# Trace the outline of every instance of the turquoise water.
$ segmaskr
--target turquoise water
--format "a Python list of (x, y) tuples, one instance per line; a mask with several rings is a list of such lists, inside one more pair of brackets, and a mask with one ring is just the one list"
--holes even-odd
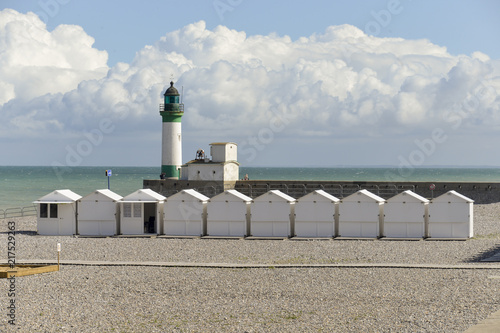
[(240, 167), (240, 179), (247, 173), (250, 179), (258, 180), (262, 179), (275, 180), (321, 180), (344, 181), (431, 181), (438, 182), (442, 181), (455, 182), (500, 182), (500, 168), (423, 168), (371, 167), (348, 167), (326, 168), (268, 168), (264, 167), (256, 168), (247, 168)]
[[(142, 179), (159, 179), (160, 167), (73, 167), (55, 171), (52, 167), (40, 167), (26, 166), (20, 167), (0, 166), (0, 209), (29, 206), (31, 202), (57, 189), (69, 189), (83, 196), (87, 195), (96, 189), (108, 188), (107, 179), (105, 175), (105, 169), (111, 169), (110, 186), (111, 190), (123, 196), (127, 195), (142, 187)], [(311, 168), (278, 168), (256, 167), (240, 167), (240, 180), (247, 173), (252, 180), (266, 179), (271, 180), (320, 180), (343, 181), (421, 181), (500, 182), (500, 168), (417, 168), (409, 169), (365, 167)]]
[(99, 167), (73, 167), (62, 170), (55, 170), (51, 167), (35, 167), (31, 166), (13, 167), (0, 166), (0, 209), (29, 206), (31, 202), (57, 189), (69, 189), (78, 194), (84, 196), (97, 189), (104, 189), (108, 187), (107, 178), (105, 175), (105, 169), (111, 169), (110, 186), (111, 190), (123, 196), (127, 195), (142, 187), (142, 183), (143, 179), (154, 179), (159, 178), (159, 168), (151, 167), (117, 167), (113, 168)]

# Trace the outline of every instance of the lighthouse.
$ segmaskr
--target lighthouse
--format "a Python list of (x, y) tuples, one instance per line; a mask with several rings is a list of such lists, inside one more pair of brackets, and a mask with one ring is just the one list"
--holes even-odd
[(174, 87), (174, 83), (170, 81), (170, 86), (164, 94), (164, 104), (160, 104), (160, 114), (162, 117), (162, 164), (161, 171), (166, 179), (179, 179), (179, 170), (182, 164), (182, 148), (181, 125), (181, 119), (184, 112), (184, 105), (179, 102), (179, 91)]

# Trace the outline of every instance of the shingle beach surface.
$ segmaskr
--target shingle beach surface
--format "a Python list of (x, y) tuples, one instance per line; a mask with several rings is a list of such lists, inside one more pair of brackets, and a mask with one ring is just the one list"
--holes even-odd
[[(318, 240), (314, 241), (138, 238), (78, 238), (67, 236), (36, 236), (36, 217), (16, 218), (16, 260), (57, 259), (56, 243), (62, 243), (62, 260), (108, 261), (266, 264), (264, 268), (138, 267), (134, 266), (86, 266), (64, 265), (59, 272), (16, 278), (16, 327), (7, 324), (8, 280), (0, 279), (0, 331), (33, 332), (325, 332), (461, 332), (500, 309), (500, 269), (470, 269), (483, 258), (500, 251), (500, 203), (474, 206), (474, 239), (463, 241)], [(358, 267), (310, 267), (276, 268), (281, 264), (330, 264), (360, 264), (431, 264), (446, 265), (467, 264), (469, 269)], [(5, 244), (5, 249), (0, 249), (0, 259), (7, 259), (7, 220), (1, 220), (0, 244)]]

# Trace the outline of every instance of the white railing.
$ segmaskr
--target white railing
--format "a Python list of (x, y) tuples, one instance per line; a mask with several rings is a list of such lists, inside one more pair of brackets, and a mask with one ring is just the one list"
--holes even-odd
[(15, 218), (19, 217), (32, 216), (36, 216), (37, 214), (37, 210), (35, 205), (31, 206), (14, 208), (0, 209), (0, 219)]

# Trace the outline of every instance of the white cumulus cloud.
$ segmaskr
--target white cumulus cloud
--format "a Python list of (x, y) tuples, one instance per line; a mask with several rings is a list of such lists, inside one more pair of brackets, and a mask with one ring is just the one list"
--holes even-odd
[(2, 87), (0, 95), (0, 104), (4, 104), (10, 100), (17, 99), (29, 100), (48, 93), (54, 93), (67, 92), (76, 88), (81, 81), (103, 77), (107, 71), (107, 53), (93, 48), (94, 39), (86, 34), (81, 27), (72, 25), (62, 25), (49, 32), (39, 17), (32, 13), (24, 15), (10, 9), (0, 10), (0, 87)]
[(482, 132), (498, 130), (500, 123), (500, 64), (479, 51), (471, 55), (450, 55), (445, 48), (424, 40), (373, 37), (350, 25), (331, 26), (324, 32), (293, 40), (287, 36), (253, 36), (221, 26), (209, 31), (202, 20), (168, 33), (153, 45), (145, 46), (130, 64), (120, 63), (108, 69), (106, 52), (93, 48), (94, 39), (86, 34), (81, 27), (62, 25), (50, 32), (35, 14), (21, 14), (9, 9), (0, 12), (0, 136), (25, 135), (75, 135), (96, 126), (103, 117), (108, 117), (116, 123), (116, 136), (159, 131), (158, 105), (172, 75), (178, 89), (184, 88), (185, 115), (183, 119), (185, 141), (226, 139), (247, 144), (267, 127), (272, 131), (273, 140), (259, 138), (267, 144), (280, 137), (298, 140), (302, 137), (316, 137), (326, 145), (338, 137), (385, 137), (385, 141), (398, 140), (398, 136), (424, 128), (446, 126), (456, 130), (457, 125)]

